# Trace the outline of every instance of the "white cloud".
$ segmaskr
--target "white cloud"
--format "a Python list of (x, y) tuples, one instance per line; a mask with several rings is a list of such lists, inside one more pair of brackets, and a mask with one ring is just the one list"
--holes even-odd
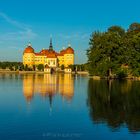
[(90, 34), (91, 33), (75, 33), (73, 34), (68, 35), (64, 34), (59, 34), (60, 37), (67, 40), (73, 39), (78, 40), (82, 40), (80, 39), (84, 40), (82, 39), (88, 39)]
[(38, 35), (35, 33), (30, 29), (24, 31), (10, 32), (4, 34), (0, 34), (0, 42), (4, 43), (2, 42), (6, 41), (29, 41), (33, 39)]
[(90, 33), (86, 33), (82, 35), (81, 38), (84, 39), (89, 39), (90, 35)]
[(14, 20), (8, 16), (4, 13), (0, 12), (0, 17), (2, 17), (5, 21), (6, 22), (13, 26), (17, 28), (18, 29), (14, 32), (7, 32), (3, 34), (0, 34), (0, 42), (7, 41), (28, 41), (34, 39), (37, 35), (29, 26), (24, 24), (25, 23), (21, 23), (15, 20)]
[(0, 12), (0, 17), (2, 17), (5, 21), (14, 26), (21, 29), (26, 30), (28, 29), (27, 25), (24, 24), (12, 19), (4, 13)]

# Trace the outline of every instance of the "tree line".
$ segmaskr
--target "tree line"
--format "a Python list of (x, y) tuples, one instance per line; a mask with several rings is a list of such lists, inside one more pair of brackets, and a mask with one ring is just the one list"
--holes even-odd
[[(0, 69), (4, 70), (17, 71), (17, 70), (22, 71), (36, 71), (36, 70), (40, 71), (44, 71), (44, 65), (42, 64), (37, 65), (33, 65), (33, 67), (30, 67), (27, 65), (24, 66), (22, 62), (10, 62), (6, 61), (8, 62), (0, 62)], [(87, 68), (87, 64), (76, 64), (74, 65), (69, 65), (68, 67), (72, 69), (72, 71), (85, 71), (89, 68)], [(60, 70), (64, 70), (65, 68), (65, 67), (63, 64), (60, 68), (62, 69)]]
[(40, 64), (36, 66), (34, 64), (33, 67), (30, 67), (27, 65), (24, 66), (22, 62), (11, 62), (5, 61), (7, 62), (0, 62), (0, 69), (4, 70), (17, 71), (17, 70), (22, 71), (35, 71), (36, 69), (40, 71), (44, 71), (44, 65)]
[(85, 63), (86, 64), (78, 64), (70, 65), (67, 67), (71, 68), (72, 71), (87, 71), (89, 69), (87, 67), (89, 66)]
[(22, 62), (10, 62), (6, 61), (8, 62), (0, 62), (0, 69), (4, 69), (2, 70), (8, 69), (12, 71), (21, 70), (23, 69), (23, 65)]
[(117, 77), (122, 78), (128, 76), (140, 76), (140, 24), (138, 23), (132, 23), (127, 30), (126, 30), (119, 26), (112, 26), (108, 28), (105, 32), (96, 31), (91, 35), (89, 44), (90, 46), (88, 50), (87, 49), (88, 65), (89, 74), (103, 77)]

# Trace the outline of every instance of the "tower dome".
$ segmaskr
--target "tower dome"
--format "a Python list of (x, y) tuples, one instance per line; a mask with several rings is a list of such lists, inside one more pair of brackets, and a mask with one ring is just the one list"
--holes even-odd
[(24, 53), (34, 53), (34, 49), (32, 47), (30, 42), (26, 48), (25, 47)]
[(65, 53), (70, 54), (74, 54), (74, 51), (71, 47), (71, 45), (68, 45), (68, 47), (65, 51)]

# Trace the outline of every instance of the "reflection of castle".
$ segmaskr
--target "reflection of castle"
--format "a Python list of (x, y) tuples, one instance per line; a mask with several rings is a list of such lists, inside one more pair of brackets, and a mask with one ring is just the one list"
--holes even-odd
[(71, 74), (59, 75), (53, 75), (47, 74), (41, 75), (37, 74), (35, 75), (31, 74), (29, 75), (23, 75), (23, 92), (25, 97), (28, 102), (32, 100), (32, 99), (35, 94), (39, 94), (43, 97), (49, 97), (50, 101), (52, 101), (53, 96), (56, 94), (60, 94), (60, 95), (68, 100), (71, 100), (74, 94), (74, 79), (73, 79)]

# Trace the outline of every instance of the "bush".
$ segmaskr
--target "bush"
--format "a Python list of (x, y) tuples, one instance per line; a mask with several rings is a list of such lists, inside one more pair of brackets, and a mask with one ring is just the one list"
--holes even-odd
[(122, 79), (127, 77), (128, 75), (127, 70), (121, 69), (122, 70), (118, 70), (116, 74), (117, 76), (117, 78)]
[(24, 70), (27, 71), (28, 71), (28, 65), (26, 63)]
[(140, 76), (140, 72), (139, 69), (136, 69), (132, 71), (133, 76), (139, 77)]
[(9, 66), (10, 71), (13, 71), (15, 69), (11, 66)]
[(39, 64), (38, 67), (39, 72), (40, 71), (44, 71), (44, 65), (43, 64)]
[(2, 69), (6, 69), (6, 65), (4, 63), (1, 67)]
[(64, 65), (61, 65), (61, 70), (64, 70), (65, 66), (64, 68)]

